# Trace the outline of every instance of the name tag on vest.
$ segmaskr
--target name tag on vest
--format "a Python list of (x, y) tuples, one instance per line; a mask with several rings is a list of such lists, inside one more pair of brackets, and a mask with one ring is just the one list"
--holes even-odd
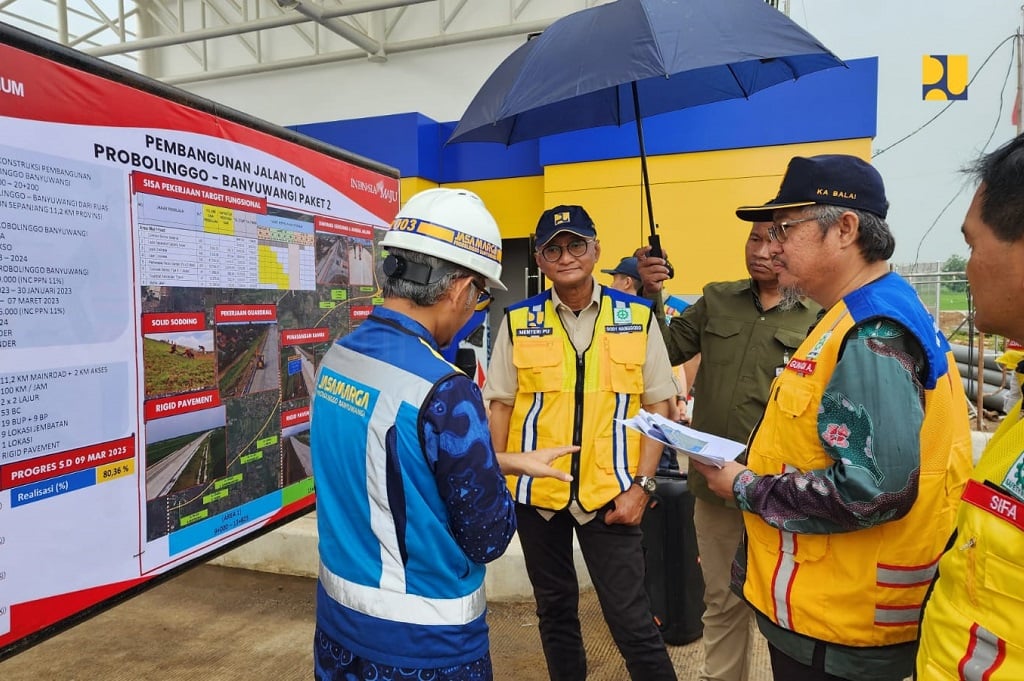
[(1020, 530), (1024, 531), (1024, 504), (1011, 497), (974, 480), (969, 480), (963, 495), (962, 500), (975, 506), (1012, 524)]
[(643, 331), (643, 326), (639, 324), (618, 324), (614, 325), (606, 325), (604, 330), (608, 333), (635, 333)]
[(515, 336), (536, 337), (550, 335), (554, 332), (551, 327), (529, 327), (527, 328), (523, 328), (515, 329)]
[(786, 368), (803, 376), (807, 376), (813, 374), (816, 368), (816, 361), (807, 359), (801, 359), (793, 358), (788, 364)]

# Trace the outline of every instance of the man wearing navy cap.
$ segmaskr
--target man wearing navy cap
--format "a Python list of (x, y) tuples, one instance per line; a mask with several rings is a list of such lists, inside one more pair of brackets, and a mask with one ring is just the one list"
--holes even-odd
[(610, 274), (613, 276), (612, 288), (632, 294), (636, 294), (639, 290), (642, 284), (638, 268), (637, 257), (627, 257), (621, 259), (618, 265), (613, 269), (602, 269), (601, 273)]
[(655, 681), (677, 679), (652, 613), (644, 585), (645, 564), (639, 524), (655, 485), (654, 477), (662, 446), (621, 425), (641, 408), (666, 416), (677, 389), (661, 334), (651, 329), (654, 317), (649, 301), (597, 284), (592, 274), (601, 251), (593, 221), (580, 205), (564, 205), (545, 211), (537, 224), (535, 260), (552, 288), (509, 307), (496, 335), (484, 396), (490, 403), (490, 425), (494, 445), (508, 452), (528, 451), (549, 442), (579, 444), (580, 452), (552, 463), (571, 472), (571, 483), (522, 475), (506, 477), (516, 503), (519, 536), (537, 604), (540, 634), (551, 680), (585, 681), (587, 668), (578, 615), (579, 586), (573, 562), (573, 537), (575, 533), (611, 633), (634, 680)]
[[(700, 298), (662, 328), (670, 359), (676, 365), (696, 360), (702, 363), (694, 378), (695, 401), (690, 423), (696, 430), (745, 443), (765, 411), (772, 382), (806, 336), (821, 309), (804, 297), (780, 290), (778, 273), (772, 261), (768, 230), (773, 227), (770, 221), (752, 223), (743, 249), (748, 277), (740, 280), (712, 282), (705, 285)], [(730, 568), (744, 533), (743, 515), (734, 501), (724, 500), (710, 490), (704, 477), (691, 466), (688, 473), (688, 488), (695, 498), (693, 521), (704, 583), (702, 624), (704, 657), (697, 681), (749, 681), (754, 638), (752, 609), (731, 590)], [(649, 256), (649, 248), (644, 246), (639, 267), (646, 295), (660, 305), (662, 283), (668, 276), (663, 259)], [(736, 460), (746, 462), (745, 454)]]
[(971, 445), (964, 392), (949, 347), (912, 287), (887, 268), (895, 243), (885, 219), (888, 206), (881, 177), (869, 163), (847, 154), (792, 158), (776, 198), (765, 205), (740, 207), (736, 215), (747, 221), (772, 220), (768, 233), (781, 287), (800, 290), (824, 308), (823, 315), (774, 381), (764, 416), (750, 439), (746, 466), (733, 462), (720, 469), (691, 462), (718, 496), (734, 501), (744, 513), (746, 535), (733, 572), (733, 587), (755, 610), (759, 627), (768, 640), (775, 679), (789, 681), (847, 679), (853, 681), (899, 681), (912, 674), (921, 605), (952, 526), (954, 513), (971, 466)]

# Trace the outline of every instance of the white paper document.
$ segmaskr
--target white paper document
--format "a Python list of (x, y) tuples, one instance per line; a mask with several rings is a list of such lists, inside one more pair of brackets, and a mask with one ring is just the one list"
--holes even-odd
[(745, 450), (745, 444), (699, 431), (677, 423), (657, 414), (647, 412), (642, 409), (634, 417), (625, 420), (617, 419), (620, 423), (649, 437), (697, 461), (720, 468), (727, 462), (732, 461)]

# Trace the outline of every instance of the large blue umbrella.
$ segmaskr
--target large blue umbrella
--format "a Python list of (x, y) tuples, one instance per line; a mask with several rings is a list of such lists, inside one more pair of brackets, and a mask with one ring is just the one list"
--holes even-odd
[(746, 97), (762, 89), (844, 63), (804, 29), (762, 0), (618, 0), (564, 16), (506, 58), (481, 87), (450, 137), (449, 143), (477, 141), (511, 143), (574, 130), (636, 121), (642, 172), (653, 246), (658, 247), (640, 118), (722, 100)]

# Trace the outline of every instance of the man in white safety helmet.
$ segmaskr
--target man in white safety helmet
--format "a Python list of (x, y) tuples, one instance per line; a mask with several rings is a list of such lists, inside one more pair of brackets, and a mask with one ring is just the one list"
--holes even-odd
[[(432, 189), (413, 196), (397, 216), (382, 244), (389, 251), (382, 268), (384, 301), (358, 329), (337, 341), (324, 357), (317, 374), (310, 435), (317, 492), (320, 563), (313, 665), (318, 679), (365, 678), (459, 680), (492, 678), (482, 565), (502, 555), (516, 529), (515, 511), (492, 445), (480, 391), (471, 379), (443, 359), (439, 352), (476, 310), (490, 304), (489, 287), (501, 288), (501, 241), (498, 226), (478, 196), (466, 190)], [(547, 464), (573, 448), (563, 447), (510, 458), (514, 471), (567, 477)]]

